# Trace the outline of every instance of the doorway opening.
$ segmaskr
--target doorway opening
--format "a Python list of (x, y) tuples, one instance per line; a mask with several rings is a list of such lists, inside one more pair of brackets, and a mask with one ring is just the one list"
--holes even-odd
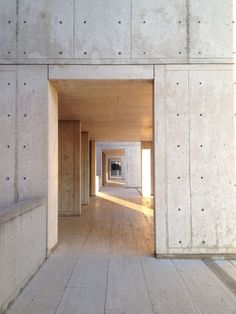
[[(102, 229), (98, 232), (98, 225), (104, 230), (110, 230), (110, 234), (103, 235), (104, 244), (93, 250), (117, 251), (125, 253), (141, 253), (153, 254), (154, 250), (153, 169), (153, 80), (87, 80), (57, 79), (52, 82), (58, 93), (59, 115), (59, 217), (59, 240), (68, 242), (71, 236), (70, 229), (76, 224), (77, 228), (84, 231), (88, 240), (84, 245), (85, 250), (91, 246), (89, 234), (94, 227), (94, 232), (103, 233)], [(114, 238), (108, 245), (106, 237), (112, 238), (119, 233), (119, 240)]]

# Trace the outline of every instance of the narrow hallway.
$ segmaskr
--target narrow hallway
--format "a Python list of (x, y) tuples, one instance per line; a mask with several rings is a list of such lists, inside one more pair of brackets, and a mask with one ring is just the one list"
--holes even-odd
[[(143, 199), (136, 189), (115, 188), (107, 186), (102, 188), (97, 197), (92, 198), (89, 206), (83, 206), (83, 213), (81, 217), (59, 217), (59, 244), (55, 251), (43, 265), (9, 310), (7, 314), (47, 314), (58, 313), (71, 314), (75, 313), (92, 314), (114, 314), (123, 313), (127, 314), (176, 313), (236, 313), (236, 298), (234, 293), (224, 285), (220, 279), (212, 273), (202, 260), (158, 260), (153, 258), (153, 218), (151, 206), (151, 199)], [(236, 265), (225, 260), (236, 274)]]

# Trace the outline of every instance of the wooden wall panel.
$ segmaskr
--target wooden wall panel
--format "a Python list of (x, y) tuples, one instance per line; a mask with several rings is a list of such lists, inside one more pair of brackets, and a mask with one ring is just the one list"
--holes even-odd
[(60, 121), (59, 124), (59, 215), (80, 215), (81, 211), (80, 210), (81, 206), (80, 205), (80, 163), (81, 143), (80, 138), (81, 130), (79, 121)]
[(89, 146), (90, 142), (89, 141), (89, 133), (87, 132), (82, 132), (81, 135), (81, 204), (89, 204), (90, 190), (90, 157), (89, 150), (90, 152)]

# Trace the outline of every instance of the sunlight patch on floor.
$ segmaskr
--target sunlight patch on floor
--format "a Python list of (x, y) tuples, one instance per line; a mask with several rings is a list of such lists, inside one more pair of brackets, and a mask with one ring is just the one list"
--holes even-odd
[(97, 196), (104, 199), (115, 203), (122, 206), (129, 208), (133, 210), (135, 210), (148, 216), (153, 216), (153, 209), (147, 207), (143, 205), (139, 205), (123, 199), (113, 196), (106, 194), (102, 192), (97, 192)]

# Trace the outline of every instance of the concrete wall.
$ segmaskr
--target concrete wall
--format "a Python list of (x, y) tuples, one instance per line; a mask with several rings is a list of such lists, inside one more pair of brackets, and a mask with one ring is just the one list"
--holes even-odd
[[(66, 79), (68, 74), (73, 72), (74, 78), (80, 74), (82, 78), (99, 79), (103, 78), (118, 79), (150, 79), (150, 72), (155, 79), (155, 140), (156, 252), (160, 254), (183, 253), (216, 253), (235, 252), (235, 206), (234, 149), (234, 84), (234, 65), (223, 66), (235, 62), (235, 6), (232, 0), (219, 1), (207, 0), (203, 1), (191, 0), (168, 1), (142, 0), (108, 1), (86, 0), (52, 1), (9, 0), (0, 2), (0, 20), (1, 25), (0, 42), (0, 88), (0, 147), (1, 151), (0, 176), (1, 205), (5, 206), (26, 198), (48, 195), (48, 182), (54, 182), (54, 190), (49, 192), (56, 197), (56, 180), (49, 181), (49, 177), (55, 179), (55, 171), (49, 169), (49, 137), (55, 138), (54, 131), (50, 136), (49, 125), (48, 72), (51, 78), (62, 73), (59, 64), (66, 65), (71, 64), (71, 68), (59, 79)], [(51, 235), (47, 234), (49, 252), (56, 242), (56, 229)], [(107, 64), (100, 67), (75, 68), (74, 64)], [(55, 211), (48, 219), (48, 226), (55, 216)], [(56, 206), (56, 199), (48, 205), (52, 208)], [(141, 64), (131, 69), (127, 64)], [(111, 70), (108, 65), (120, 65)], [(101, 160), (97, 165), (100, 172)], [(49, 63), (57, 65), (48, 67)], [(143, 64), (151, 64), (148, 68)]]
[(42, 263), (46, 257), (46, 246), (47, 242), (46, 235), (46, 201), (40, 198), (20, 202), (16, 204), (2, 207), (0, 209), (0, 276), (1, 280), (0, 291), (0, 313), (4, 312), (10, 302), (14, 300), (17, 295)]
[[(47, 129), (37, 128), (38, 121), (47, 121), (47, 68), (44, 66), (31, 66), (27, 67), (23, 66), (1, 66), (1, 81), (3, 93), (1, 100), (1, 130), (3, 135), (1, 138), (2, 145), (1, 180), (1, 189), (2, 193), (1, 202), (1, 206), (29, 196), (33, 196), (44, 195), (47, 191), (47, 183), (45, 186), (45, 180), (47, 176), (47, 168), (43, 167), (48, 163), (44, 162), (47, 155), (46, 137)], [(35, 159), (42, 156), (42, 162), (37, 169), (35, 166)], [(38, 177), (39, 172), (42, 175)], [(36, 180), (37, 176), (39, 181)]]
[(156, 188), (155, 195), (157, 195), (156, 228), (157, 253), (161, 254), (184, 253), (231, 253), (236, 252), (236, 214), (235, 209), (236, 203), (235, 180), (235, 88), (234, 67), (230, 65), (213, 65), (179, 66), (157, 66), (155, 71), (156, 75), (155, 86), (155, 120), (156, 148), (155, 156), (156, 168)]
[(232, 62), (235, 52), (235, 44), (233, 40), (233, 33), (235, 29), (233, 0), (218, 1), (210, 0), (201, 1), (193, 0), (162, 0), (158, 1), (152, 0), (131, 0), (117, 1), (95, 0), (55, 1), (39, 0), (32, 4), (31, 0), (11, 0), (6, 3), (2, 0), (0, 6), (1, 33), (0, 37), (1, 45), (0, 57), (3, 62), (15, 63), (17, 59), (22, 63), (71, 63), (107, 63), (128, 64), (147, 63), (153, 64), (162, 63), (189, 63)]
[[(125, 179), (126, 187), (141, 187), (141, 144), (138, 142), (97, 142), (97, 175), (100, 177), (102, 174), (102, 170), (101, 159), (102, 161), (101, 153), (103, 149), (123, 149), (125, 152), (122, 162), (122, 175)], [(101, 182), (101, 178), (99, 181)]]
[[(49, 166), (48, 165), (49, 152), (48, 148), (49, 142), (49, 136), (56, 137), (51, 134), (55, 128), (52, 128), (49, 132), (49, 118), (48, 120), (49, 106), (54, 102), (49, 102), (47, 66), (43, 65), (17, 65), (0, 65), (0, 78), (1, 90), (0, 103), (1, 135), (0, 139), (1, 149), (0, 178), (0, 184), (1, 194), (0, 203), (2, 207), (24, 199), (34, 197), (46, 197), (48, 193)], [(51, 115), (51, 119), (57, 119), (57, 110), (54, 108), (55, 116)], [(56, 244), (54, 240), (49, 246), (49, 250)], [(57, 184), (53, 186), (57, 191)]]

